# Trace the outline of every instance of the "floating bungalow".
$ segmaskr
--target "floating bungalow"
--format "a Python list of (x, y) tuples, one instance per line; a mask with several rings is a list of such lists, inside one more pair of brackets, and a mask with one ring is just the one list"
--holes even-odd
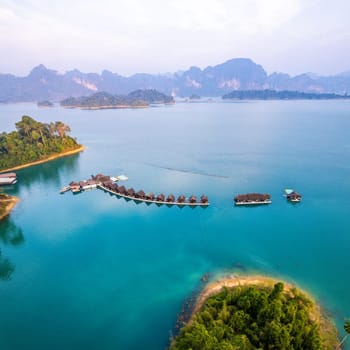
[(285, 189), (284, 192), (285, 192), (285, 196), (289, 202), (296, 203), (300, 202), (302, 197), (301, 194), (300, 194), (296, 192), (292, 189)]
[(208, 203), (208, 197), (206, 195), (202, 195), (200, 199), (200, 202), (204, 204), (207, 203)]
[(135, 197), (135, 190), (133, 188), (129, 188), (126, 193), (127, 196), (131, 197)]
[(126, 195), (127, 193), (127, 191), (124, 185), (120, 186), (119, 185), (118, 191), (117, 193), (121, 195)]
[(168, 203), (174, 203), (175, 201), (175, 196), (172, 194), (168, 195), (168, 196), (166, 200)]
[(161, 202), (165, 202), (165, 197), (162, 193), (160, 194), (156, 197), (156, 201)]
[(241, 194), (234, 197), (234, 201), (235, 205), (253, 205), (270, 204), (271, 202), (271, 196), (268, 194), (253, 193), (249, 193), (247, 194)]
[(145, 196), (145, 199), (151, 201), (153, 201), (155, 197), (153, 193), (151, 191), (149, 194), (148, 192)]
[(178, 203), (185, 203), (186, 199), (187, 198), (183, 195), (180, 195), (177, 200)]
[(135, 195), (135, 198), (142, 199), (146, 198), (145, 197), (145, 192), (142, 190), (138, 191)]
[(192, 195), (191, 195), (189, 199), (189, 203), (193, 204), (197, 202), (197, 200), (196, 196)]

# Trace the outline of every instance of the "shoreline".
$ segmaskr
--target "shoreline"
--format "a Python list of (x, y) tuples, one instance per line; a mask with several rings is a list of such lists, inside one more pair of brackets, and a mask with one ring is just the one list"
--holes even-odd
[(239, 275), (232, 275), (224, 277), (220, 277), (213, 282), (209, 282), (199, 294), (196, 299), (194, 306), (190, 315), (189, 320), (186, 324), (190, 324), (192, 322), (193, 318), (202, 308), (208, 298), (221, 292), (225, 287), (230, 289), (241, 286), (252, 286), (273, 287), (278, 282), (282, 282), (284, 285), (284, 293), (293, 295), (293, 289), (295, 289), (301, 293), (312, 302), (313, 307), (309, 315), (311, 321), (316, 323), (319, 326), (321, 338), (322, 338), (326, 349), (334, 349), (339, 343), (339, 333), (333, 321), (326, 314), (326, 313), (311, 295), (295, 285), (280, 279), (278, 279), (261, 275), (247, 275), (243, 276)]
[(106, 105), (102, 106), (82, 106), (78, 105), (80, 106), (61, 106), (61, 107), (69, 109), (73, 109), (90, 110), (109, 109), (125, 109), (130, 108), (134, 109), (141, 108), (147, 108), (151, 106), (149, 105), (132, 106), (126, 105), (119, 105), (115, 106), (111, 105), (111, 106)]
[(20, 200), (19, 198), (14, 196), (10, 196), (10, 199), (0, 200), (0, 202), (4, 203), (5, 202), (9, 202), (7, 206), (5, 208), (4, 213), (0, 215), (0, 222), (10, 214), (13, 209), (17, 204)]
[(47, 158), (32, 162), (6, 169), (0, 170), (0, 173), (11, 171), (18, 170), (32, 166), (48, 162), (55, 159), (79, 153), (85, 150), (86, 148), (85, 146), (81, 146), (73, 150), (65, 151), (67, 152), (57, 153), (53, 154), (48, 157)]

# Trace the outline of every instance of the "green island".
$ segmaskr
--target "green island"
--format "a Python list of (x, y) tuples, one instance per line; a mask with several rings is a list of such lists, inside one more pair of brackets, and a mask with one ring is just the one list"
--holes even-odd
[(350, 95), (341, 95), (333, 93), (317, 93), (294, 91), (285, 90), (279, 91), (265, 89), (267, 90), (236, 90), (222, 96), (222, 99), (245, 100), (295, 100), (299, 99), (312, 100), (318, 100), (341, 99), (350, 99)]
[(44, 101), (38, 101), (37, 104), (38, 107), (53, 107), (54, 105), (51, 101), (47, 100), (42, 100)]
[(167, 104), (174, 103), (174, 97), (168, 96), (153, 89), (147, 90), (137, 90), (132, 92), (127, 95), (114, 95), (104, 92), (99, 92), (89, 96), (84, 96), (77, 98), (71, 97), (61, 101), (60, 105), (65, 108), (97, 109), (129, 108), (143, 108), (148, 107), (152, 104)]
[(307, 350), (335, 349), (339, 344), (338, 334), (335, 326), (327, 317), (319, 306), (308, 296), (293, 286), (265, 277), (255, 276), (247, 277), (232, 277), (209, 284), (198, 298), (189, 322), (182, 328), (177, 336), (171, 340), (170, 350), (205, 350), (218, 349), (222, 350), (279, 349)]
[(77, 143), (76, 139), (67, 135), (70, 131), (70, 127), (61, 121), (52, 122), (48, 124), (37, 121), (28, 116), (23, 116), (21, 120), (15, 124), (17, 130), (7, 133), (3, 131), (0, 135), (0, 171), (14, 170), (45, 162), (53, 159), (82, 151), (84, 147)]

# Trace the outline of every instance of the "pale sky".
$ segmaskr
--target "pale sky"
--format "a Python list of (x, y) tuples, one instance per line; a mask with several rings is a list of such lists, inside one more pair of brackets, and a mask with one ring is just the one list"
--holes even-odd
[(62, 73), (75, 68), (83, 72), (100, 72), (104, 69), (127, 76), (137, 72), (152, 73), (163, 73), (185, 70), (194, 65), (201, 68), (222, 63), (232, 58), (246, 57), (263, 66), (268, 73), (284, 72), (293, 76), (305, 72), (312, 72), (322, 75), (331, 75), (350, 70), (350, 0), (101, 0), (97, 1), (83, 0), (0, 0), (0, 73), (9, 73), (21, 76), (27, 75), (33, 67), (41, 63)]

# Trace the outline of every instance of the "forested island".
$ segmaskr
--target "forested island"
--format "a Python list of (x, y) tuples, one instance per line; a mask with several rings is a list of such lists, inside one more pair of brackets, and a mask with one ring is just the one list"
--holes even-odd
[(291, 91), (283, 90), (285, 91), (267, 90), (236, 90), (222, 96), (222, 99), (227, 99), (250, 100), (295, 100), (299, 99), (312, 100), (317, 100), (340, 99), (350, 99), (350, 95), (342, 95), (331, 93), (311, 93), (296, 91)]
[(15, 124), (17, 130), (9, 133), (3, 132), (0, 135), (0, 171), (27, 166), (65, 155), (78, 152), (82, 150), (83, 146), (77, 143), (77, 140), (67, 135), (70, 131), (70, 127), (61, 121), (52, 122), (48, 124), (37, 121), (28, 116), (23, 116), (21, 120)]
[(176, 338), (171, 341), (170, 350), (183, 350), (187, 349), (198, 350), (225, 349), (225, 350), (276, 349), (312, 350), (335, 349), (338, 344), (338, 335), (334, 324), (326, 318), (318, 305), (309, 297), (291, 285), (258, 276), (259, 277), (232, 278), (210, 284), (199, 297), (191, 319), (180, 331)]
[(137, 90), (132, 92), (127, 95), (114, 95), (104, 92), (99, 92), (89, 96), (83, 96), (78, 98), (70, 97), (60, 102), (61, 106), (67, 108), (97, 109), (129, 108), (141, 108), (148, 107), (152, 104), (167, 104), (174, 103), (173, 97), (164, 94), (153, 89), (151, 90)]
[(42, 100), (44, 101), (38, 101), (37, 104), (38, 107), (53, 107), (54, 105), (51, 101), (47, 100)]

